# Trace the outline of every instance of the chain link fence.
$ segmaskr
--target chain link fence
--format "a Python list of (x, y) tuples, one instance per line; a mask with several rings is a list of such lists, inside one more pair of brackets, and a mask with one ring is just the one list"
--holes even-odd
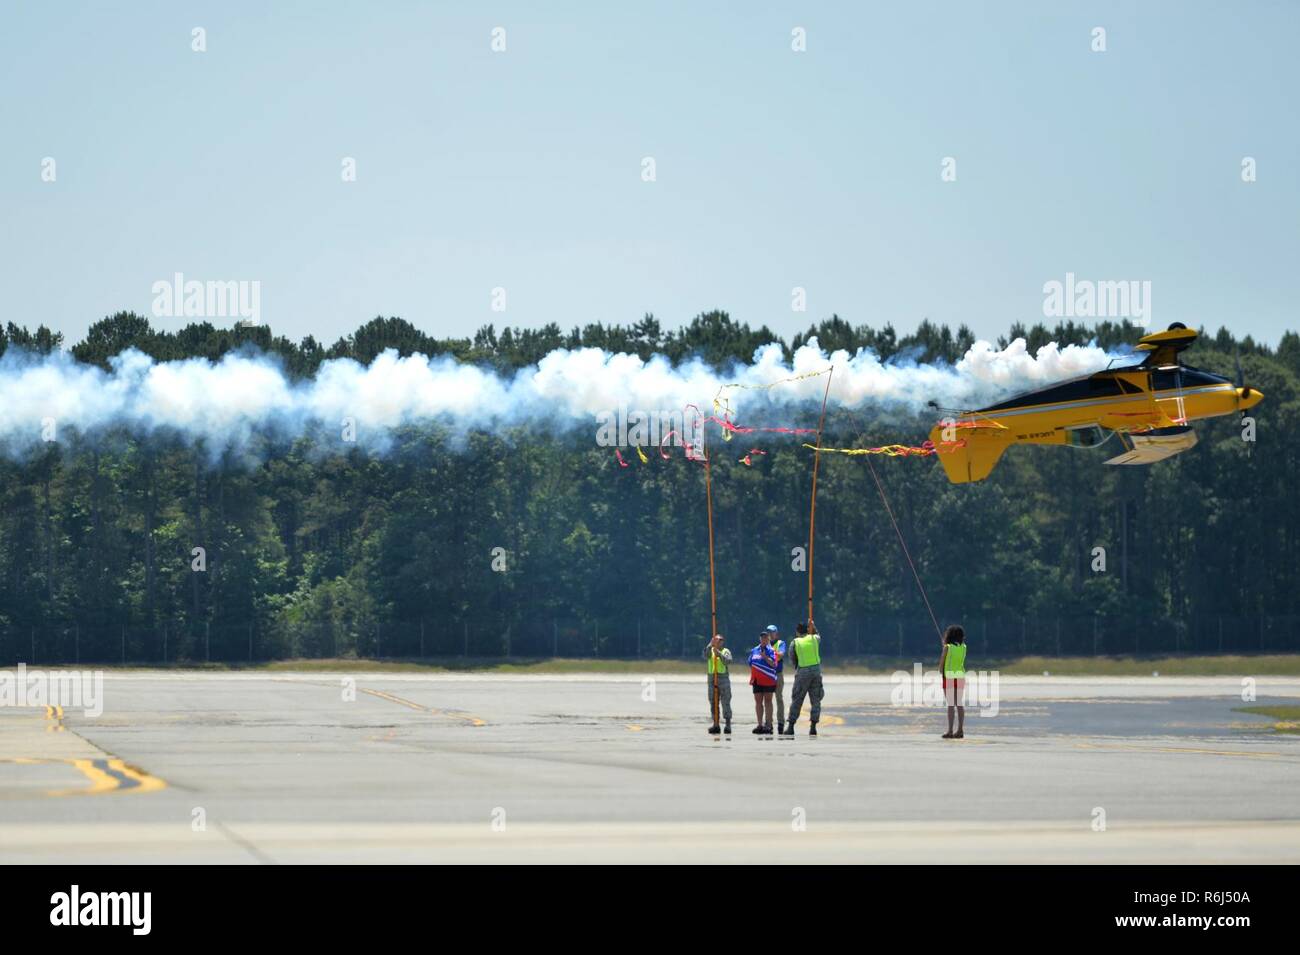
[[(352, 658), (437, 660), (526, 658), (697, 659), (708, 636), (696, 618), (535, 618), (521, 624), (483, 616), (472, 620), (432, 617), (405, 621), (339, 622), (269, 626), (244, 621), (152, 626), (67, 624), (0, 627), (0, 665), (151, 664), (251, 663), (296, 658)], [(1206, 616), (1188, 620), (1101, 616), (1077, 617), (1001, 615), (967, 617), (962, 620), (973, 659), (1002, 660), (1026, 656), (1068, 657), (1288, 653), (1300, 652), (1296, 615)], [(894, 660), (928, 660), (938, 656), (938, 636), (925, 617), (880, 615), (822, 623), (822, 654), (828, 661), (873, 657)], [(737, 654), (757, 643), (759, 630), (779, 618), (719, 616), (719, 628)], [(783, 628), (782, 637), (789, 640), (794, 630)]]

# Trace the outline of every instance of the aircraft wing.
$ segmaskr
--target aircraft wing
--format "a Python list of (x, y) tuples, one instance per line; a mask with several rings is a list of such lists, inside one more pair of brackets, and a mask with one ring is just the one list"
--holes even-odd
[(1119, 437), (1125, 448), (1124, 452), (1106, 461), (1107, 465), (1145, 465), (1169, 458), (1196, 445), (1198, 436), (1190, 427), (1177, 426), (1136, 433), (1119, 432)]

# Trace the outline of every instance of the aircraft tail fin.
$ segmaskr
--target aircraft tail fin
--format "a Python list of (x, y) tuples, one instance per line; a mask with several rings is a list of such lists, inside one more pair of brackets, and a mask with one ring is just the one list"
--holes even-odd
[(1005, 429), (994, 427), (963, 427), (958, 430), (956, 440), (943, 441), (945, 426), (941, 423), (933, 428), (930, 435), (940, 462), (950, 483), (957, 484), (981, 481), (988, 477), (1011, 442)]
[(1154, 367), (1170, 365), (1178, 362), (1178, 354), (1193, 344), (1198, 336), (1196, 331), (1188, 328), (1181, 323), (1175, 322), (1165, 331), (1143, 335), (1135, 349), (1149, 353), (1142, 364), (1148, 367)]

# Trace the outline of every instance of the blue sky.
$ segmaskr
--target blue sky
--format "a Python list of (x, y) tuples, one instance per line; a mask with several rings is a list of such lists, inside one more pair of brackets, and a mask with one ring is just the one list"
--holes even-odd
[[(836, 311), (847, 320), (910, 330), (925, 316), (993, 338), (1014, 322), (1043, 320), (1043, 283), (1065, 278), (1151, 281), (1151, 323), (1224, 324), (1272, 343), (1299, 324), (1295, 299), (1300, 238), (1300, 126), (1295, 120), (1300, 4), (1290, 3), (950, 3), (462, 3), (6, 3), (1, 38), (0, 265), (9, 322), (49, 324), (75, 341), (92, 321), (121, 308), (149, 314), (152, 283), (181, 271), (188, 279), (260, 281), (263, 319), (278, 333), (331, 341), (377, 314), (403, 316), (433, 334), (467, 336), (480, 326), (630, 322), (651, 311), (668, 327), (714, 307), (786, 335)], [(807, 289), (808, 312), (791, 311), (792, 287)], [(357, 182), (341, 182), (342, 157), (356, 157)], [(1258, 181), (1241, 182), (1242, 157), (1256, 158)], [(191, 28), (207, 30), (207, 53), (191, 51)], [(791, 28), (807, 29), (807, 52), (791, 51)], [(1106, 28), (1107, 52), (1092, 53), (1090, 30)], [(955, 157), (957, 181), (941, 182), (940, 162)], [(506, 53), (489, 49), (495, 26), (506, 28)], [(492, 311), (492, 288), (506, 288), (506, 312)], [(641, 160), (655, 158), (657, 181), (642, 182)], [(56, 159), (57, 181), (40, 180), (44, 157)]]

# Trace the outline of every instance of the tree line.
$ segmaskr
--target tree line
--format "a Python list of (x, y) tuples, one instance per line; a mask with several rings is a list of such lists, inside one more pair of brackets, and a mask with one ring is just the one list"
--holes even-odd
[[(402, 655), (681, 652), (693, 653), (709, 627), (707, 541), (702, 470), (679, 456), (625, 469), (588, 433), (450, 432), (444, 424), (400, 428), (387, 455), (323, 451), (307, 436), (254, 462), (172, 439), (111, 432), (92, 441), (72, 435), (24, 457), (0, 456), (0, 659), (188, 659), (360, 654)], [(1214, 647), (1252, 648), (1294, 639), (1286, 618), (1300, 613), (1294, 579), (1300, 511), (1294, 488), (1300, 337), (1289, 331), (1275, 348), (1221, 328), (1183, 354), (1189, 364), (1232, 377), (1238, 368), (1267, 398), (1256, 410), (1257, 442), (1244, 443), (1236, 416), (1197, 423), (1198, 447), (1154, 467), (1103, 467), (1105, 454), (1062, 448), (1013, 448), (987, 482), (951, 487), (933, 459), (880, 459), (874, 465), (940, 622), (983, 619), (991, 645), (1106, 649), (1108, 628), (1167, 634), (1171, 650)], [(400, 318), (377, 317), (327, 347), (310, 336), (295, 343), (262, 327), (154, 329), (146, 317), (122, 312), (95, 323), (69, 351), (78, 362), (102, 366), (128, 346), (164, 361), (254, 349), (278, 356), (289, 376), (307, 378), (333, 357), (368, 362), (384, 350), (451, 356), (506, 372), (528, 366), (555, 348), (589, 346), (681, 361), (697, 357), (722, 369), (771, 341), (791, 352), (815, 335), (824, 349), (871, 347), (884, 359), (955, 362), (975, 339), (970, 330), (925, 322), (910, 334), (830, 318), (787, 340), (715, 310), (668, 331), (650, 314), (630, 325), (481, 329), (468, 339), (435, 339)], [(842, 650), (885, 652), (897, 644), (901, 655), (933, 636), (928, 614), (865, 461), (830, 455), (820, 463), (815, 562), (818, 622)], [(803, 612), (807, 581), (791, 552), (807, 542), (811, 454), (794, 441), (772, 441), (754, 467), (739, 466), (719, 442), (713, 477), (718, 597), (723, 623), (744, 633), (771, 619), (788, 628)], [(826, 444), (919, 442), (932, 422), (876, 411), (828, 416)], [(1077, 324), (1011, 326), (999, 343), (1132, 345), (1143, 332), (1125, 323)], [(9, 323), (0, 334), (0, 347), (45, 352), (66, 347), (59, 334)], [(193, 570), (195, 546), (205, 550), (205, 568)], [(1095, 570), (1097, 546), (1105, 549), (1105, 570)], [(1037, 622), (1056, 619), (1055, 635)]]

